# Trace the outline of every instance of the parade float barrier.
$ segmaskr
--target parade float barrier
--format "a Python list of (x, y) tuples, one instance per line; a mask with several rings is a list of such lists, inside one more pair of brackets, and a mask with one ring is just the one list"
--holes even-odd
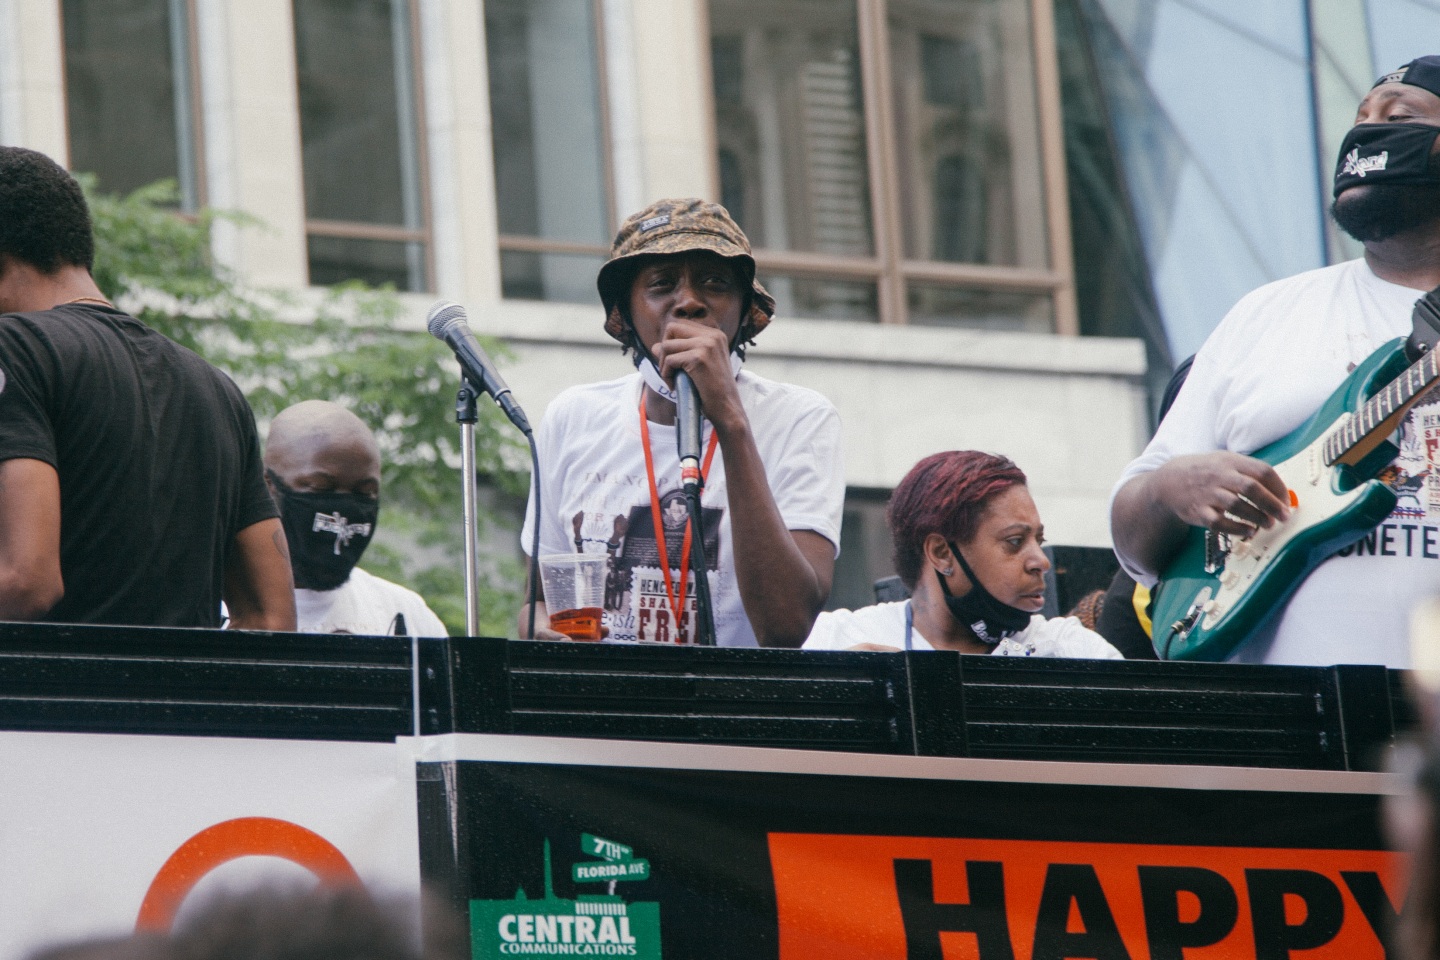
[(1385, 851), (1376, 817), (1380, 799), (1405, 787), (1376, 769), (1380, 752), (1410, 721), (1399, 673), (1365, 665), (1318, 668), (969, 657), (940, 652), (876, 654), (341, 636), (0, 624), (0, 957), (16, 956), (45, 942), (165, 926), (203, 893), (271, 872), (406, 893), (425, 880), (469, 913), (475, 958), (519, 956), (863, 958), (1258, 957), (1383, 957), (1379, 936), (1404, 898), (1403, 858)]

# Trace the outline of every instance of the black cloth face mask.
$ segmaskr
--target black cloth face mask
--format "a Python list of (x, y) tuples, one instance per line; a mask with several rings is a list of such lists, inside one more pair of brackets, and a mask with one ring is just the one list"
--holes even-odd
[(1440, 184), (1440, 174), (1432, 164), (1431, 151), (1440, 131), (1440, 126), (1409, 122), (1359, 124), (1352, 128), (1341, 145), (1336, 170), (1333, 194), (1337, 199), (1344, 190), (1360, 184)]
[(271, 469), (266, 474), (274, 488), (289, 549), (294, 581), (297, 588), (325, 591), (336, 589), (345, 582), (365, 551), (374, 534), (379, 508), (378, 498), (358, 494), (325, 492), (305, 493), (289, 488)]
[(1024, 630), (1030, 623), (1031, 613), (998, 601), (982, 584), (954, 544), (946, 542), (971, 584), (971, 588), (964, 596), (956, 597), (951, 593), (945, 580), (938, 570), (935, 571), (949, 612), (958, 622), (967, 626), (981, 642), (993, 645)]

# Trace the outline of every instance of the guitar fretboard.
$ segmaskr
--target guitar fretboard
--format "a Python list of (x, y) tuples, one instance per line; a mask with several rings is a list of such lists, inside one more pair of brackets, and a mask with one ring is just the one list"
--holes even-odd
[(1366, 402), (1359, 412), (1342, 429), (1329, 437), (1324, 446), (1324, 458), (1327, 466), (1333, 465), (1399, 413), (1403, 413), (1417, 398), (1440, 378), (1440, 361), (1437, 357), (1437, 351), (1428, 352)]

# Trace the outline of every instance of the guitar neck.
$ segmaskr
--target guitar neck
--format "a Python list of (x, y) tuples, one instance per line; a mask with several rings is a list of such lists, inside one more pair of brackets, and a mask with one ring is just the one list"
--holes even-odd
[(1353, 466), (1365, 458), (1396, 429), (1406, 413), (1440, 377), (1440, 359), (1434, 350), (1424, 355), (1367, 401), (1343, 429), (1332, 435), (1325, 443), (1325, 462), (1327, 466), (1342, 464)]

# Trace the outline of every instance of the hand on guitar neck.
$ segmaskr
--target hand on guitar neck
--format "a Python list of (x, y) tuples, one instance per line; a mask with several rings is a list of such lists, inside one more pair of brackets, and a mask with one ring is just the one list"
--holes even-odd
[(1135, 477), (1117, 493), (1113, 506), (1116, 547), (1142, 563), (1149, 570), (1159, 573), (1178, 550), (1190, 527), (1203, 527), (1217, 532), (1243, 537), (1287, 519), (1290, 513), (1287, 487), (1269, 463), (1226, 450), (1177, 457), (1150, 473)]

